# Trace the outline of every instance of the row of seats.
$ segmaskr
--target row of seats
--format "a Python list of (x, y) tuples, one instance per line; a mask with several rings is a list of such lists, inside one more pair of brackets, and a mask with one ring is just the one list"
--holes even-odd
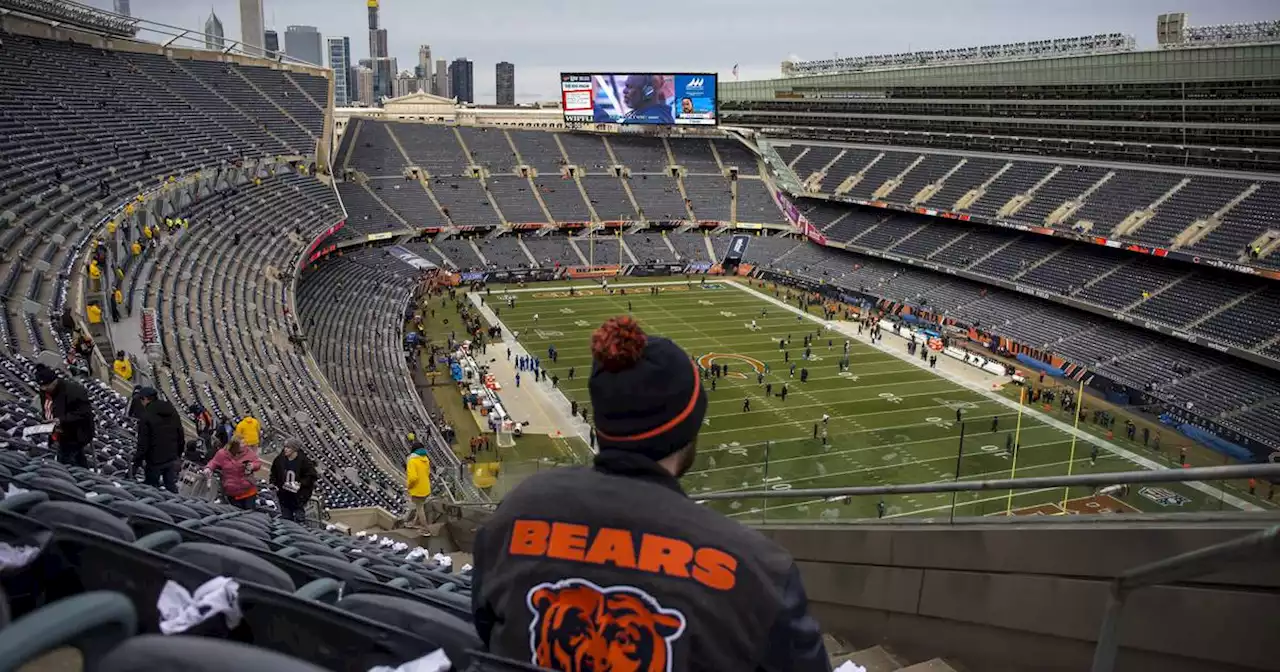
[(1023, 285), (1034, 291), (1044, 290), (1115, 311), (1269, 355), (1275, 351), (1280, 330), (1280, 290), (1273, 281), (1137, 255), (1131, 253), (1029, 233), (907, 213), (894, 213), (851, 205), (847, 215), (833, 219), (826, 201), (801, 200), (801, 208), (832, 220), (822, 231), (830, 240), (858, 248), (894, 254)]
[[(1049, 158), (1030, 160), (1019, 157), (1000, 159), (943, 153), (924, 153), (901, 149), (871, 149), (800, 143), (778, 145), (775, 150), (799, 180), (820, 193), (841, 193), (848, 197), (962, 212), (989, 219), (1000, 217), (1011, 222), (1069, 230), (1087, 230), (1093, 235), (1163, 247), (1172, 247), (1175, 238), (1195, 222), (1205, 220), (1231, 205), (1216, 228), (1186, 248), (1191, 253), (1236, 262), (1259, 236), (1276, 228), (1273, 215), (1280, 207), (1280, 182), (1260, 178), (1222, 177), (1202, 172), (1145, 169), (1134, 165), (1096, 165)], [(1122, 235), (1115, 230), (1132, 214), (1159, 202), (1151, 219)], [(1084, 204), (1067, 216), (1051, 223), (1046, 220), (1066, 203), (1082, 199)], [(1030, 200), (1010, 214), (999, 213), (1013, 197), (1031, 192)], [(1270, 256), (1253, 263), (1280, 269), (1280, 257)], [(979, 197), (962, 206), (961, 200), (973, 191)], [(923, 190), (929, 185), (941, 186), (930, 194)], [(855, 182), (851, 188), (841, 189), (850, 179)]]
[[(736, 211), (738, 221), (779, 224), (784, 221), (759, 175), (755, 156), (741, 144), (724, 140), (611, 137), (551, 132), (438, 126), (356, 119), (345, 130), (337, 157), (341, 167), (363, 173), (368, 181), (343, 183), (339, 188), (357, 234), (407, 228), (426, 228), (450, 223), (463, 226), (496, 226), (502, 223), (588, 222), (594, 218), (605, 221), (633, 219), (731, 221)], [(404, 177), (409, 166), (425, 169), (430, 177), (422, 183)], [(631, 176), (620, 179), (611, 171), (614, 165), (626, 166)], [(737, 189), (724, 174), (729, 166), (738, 169)], [(519, 166), (530, 166), (539, 172), (535, 177), (518, 175)], [(666, 167), (681, 165), (686, 174), (672, 178)], [(580, 181), (565, 177), (569, 165), (576, 166)], [(485, 174), (475, 176), (470, 168), (479, 166)]]

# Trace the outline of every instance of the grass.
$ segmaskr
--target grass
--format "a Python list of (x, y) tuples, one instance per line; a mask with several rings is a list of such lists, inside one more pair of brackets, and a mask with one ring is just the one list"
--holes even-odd
[[(1018, 411), (856, 339), (850, 342), (851, 371), (837, 371), (845, 338), (828, 332), (818, 333), (809, 362), (800, 362), (803, 335), (820, 331), (821, 325), (720, 280), (701, 287), (696, 283), (663, 285), (657, 296), (637, 287), (625, 295), (586, 290), (571, 298), (558, 285), (519, 290), (515, 309), (504, 306), (500, 318), (530, 352), (543, 352), (553, 343), (561, 354), (549, 371), (560, 376), (560, 391), (581, 404), (589, 403), (586, 373), (590, 371), (589, 334), (607, 318), (630, 312), (649, 333), (669, 337), (695, 357), (718, 354), (734, 375), (715, 380), (694, 468), (682, 481), (691, 496), (712, 492), (814, 488), (952, 481), (956, 476), (958, 451), (960, 480), (978, 480), (1010, 477), (1016, 462), (1003, 448), (1018, 425)], [(1079, 440), (1072, 460), (1072, 436), (1025, 413), (1019, 430), (1016, 477), (1047, 476), (1076, 473), (1129, 471), (1144, 468), (1103, 447), (1093, 463), (1090, 444)], [(749, 519), (794, 520), (876, 517), (878, 499), (865, 497), (848, 501), (764, 499), (709, 503), (731, 516)], [(1010, 500), (1007, 491), (962, 493), (955, 497), (956, 515), (983, 515), (1063, 501), (1063, 488), (1015, 492)], [(1160, 503), (1134, 490), (1123, 500), (1130, 510), (1166, 512), (1223, 508), (1222, 501), (1187, 485), (1165, 486), (1181, 504)], [(952, 494), (887, 496), (883, 500), (886, 516), (944, 517), (952, 511)], [(814, 426), (828, 413), (828, 446), (814, 438)], [(799, 367), (791, 378), (789, 362), (810, 368), (808, 383), (800, 383)], [(748, 360), (768, 365), (769, 371), (760, 383)], [(962, 449), (955, 409), (962, 409), (966, 432)], [(1092, 488), (1077, 488), (1066, 495), (1072, 499), (1093, 495)], [(785, 382), (791, 392), (784, 402), (775, 395)], [(903, 344), (890, 335), (884, 342), (895, 348)], [(566, 373), (571, 366), (579, 373), (571, 382)], [(789, 348), (779, 349), (779, 340), (790, 338)], [(495, 288), (490, 302), (497, 301), (503, 290)], [(768, 383), (772, 383), (774, 396), (764, 394)]]

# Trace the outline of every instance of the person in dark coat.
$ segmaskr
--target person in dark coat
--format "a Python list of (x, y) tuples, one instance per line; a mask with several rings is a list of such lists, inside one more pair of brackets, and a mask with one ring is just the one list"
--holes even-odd
[(171, 492), (178, 493), (178, 475), (186, 440), (180, 415), (171, 402), (159, 398), (155, 388), (146, 387), (139, 390), (137, 397), (142, 407), (137, 428), (137, 447), (133, 461), (133, 470), (143, 469), (145, 483), (155, 487), (162, 486)]
[(507, 495), (476, 536), (471, 598), (476, 630), (487, 651), (555, 670), (730, 670), (736, 672), (829, 672), (831, 668), (818, 623), (810, 615), (797, 564), (781, 546), (745, 526), (691, 500), (678, 483), (695, 462), (697, 436), (707, 412), (707, 393), (691, 357), (668, 339), (647, 336), (633, 318), (624, 316), (608, 320), (592, 337), (593, 364), (589, 388), (599, 451), (592, 466), (547, 470), (526, 479)]
[(59, 378), (56, 372), (45, 364), (37, 364), (35, 372), (36, 382), (41, 391), (40, 400), (44, 419), (55, 424), (50, 440), (57, 443), (57, 458), (60, 463), (88, 467), (86, 448), (94, 437), (94, 412), (85, 389), (79, 384), (69, 379)]
[(283, 518), (301, 523), (305, 518), (305, 509), (311, 498), (318, 476), (314, 463), (304, 451), (302, 441), (296, 438), (290, 438), (285, 441), (282, 452), (273, 460), (270, 471), (270, 484), (277, 488), (277, 495)]

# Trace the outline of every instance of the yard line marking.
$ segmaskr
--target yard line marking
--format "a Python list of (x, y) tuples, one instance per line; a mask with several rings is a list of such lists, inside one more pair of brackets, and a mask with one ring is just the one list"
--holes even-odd
[[(1043, 423), (1081, 440), (1095, 444), (1138, 465), (1151, 470), (1164, 470), (1168, 467), (1067, 424), (1026, 405), (1024, 412), (1039, 419)], [(935, 374), (1011, 409), (1016, 412), (1019, 406), (1018, 402), (990, 392), (985, 386), (955, 377), (943, 370), (933, 369)], [(1257, 511), (1262, 509), (1256, 505), (1202, 482), (1188, 482), (1187, 486), (1244, 511)], [(745, 293), (756, 296), (820, 324), (827, 324), (823, 320), (739, 282), (730, 282), (725, 284)], [(835, 322), (836, 330), (852, 339), (852, 334), (844, 330), (849, 328), (846, 323)], [(901, 358), (920, 368), (927, 369), (927, 365), (914, 358)], [(871, 346), (898, 356), (882, 343)]]

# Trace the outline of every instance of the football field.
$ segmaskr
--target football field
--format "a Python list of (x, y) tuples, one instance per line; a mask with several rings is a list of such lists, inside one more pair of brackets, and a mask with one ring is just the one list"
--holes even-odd
[[(486, 302), (500, 307), (500, 320), (558, 381), (559, 392), (581, 404), (589, 404), (590, 335), (605, 319), (629, 312), (649, 334), (671, 338), (707, 369), (713, 364), (727, 365), (727, 375), (705, 381), (710, 404), (699, 439), (697, 463), (682, 483), (692, 497), (711, 492), (821, 488), (953, 481), (969, 480), (1142, 470), (1127, 452), (1100, 445), (1094, 461), (1092, 443), (1077, 439), (1072, 461), (1072, 434), (1004, 403), (857, 338), (849, 338), (849, 371), (839, 370), (847, 339), (810, 315), (803, 315), (729, 282), (654, 282), (660, 291), (655, 295), (637, 279), (615, 283), (613, 295), (581, 284), (573, 297), (564, 285), (493, 291)], [(726, 514), (748, 520), (842, 520), (873, 517), (929, 517), (966, 516), (1014, 513), (1037, 515), (1060, 513), (1065, 496), (1069, 513), (1112, 510), (1166, 512), (1228, 508), (1214, 488), (1174, 485), (1131, 489), (1124, 498), (1096, 497), (1093, 488), (1017, 491), (996, 491), (863, 497), (850, 500), (800, 499), (757, 499), (708, 502)], [(905, 342), (886, 332), (882, 345), (905, 352)], [(546, 357), (549, 345), (560, 352), (555, 364)], [(813, 337), (808, 360), (802, 340)], [(507, 306), (504, 296), (515, 297), (515, 308)], [(808, 382), (801, 382), (801, 371), (808, 368)], [(1008, 380), (992, 376), (987, 385)]]

